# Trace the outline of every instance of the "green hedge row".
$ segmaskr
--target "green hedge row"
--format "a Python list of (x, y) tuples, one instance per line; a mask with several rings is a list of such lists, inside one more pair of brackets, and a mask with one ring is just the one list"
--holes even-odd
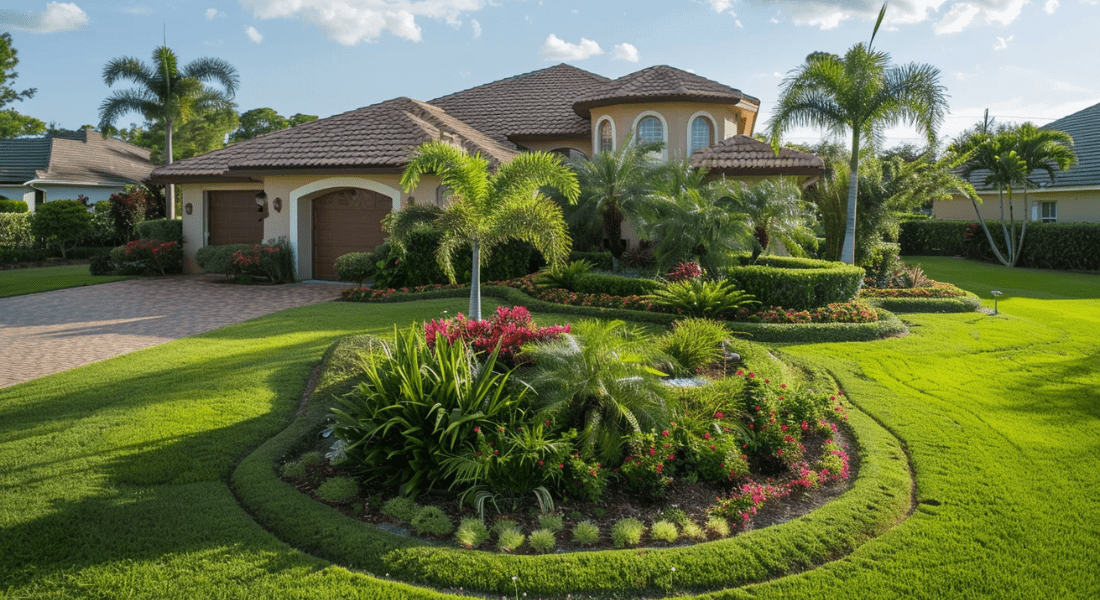
[(969, 221), (919, 220), (908, 220), (900, 223), (899, 234), (899, 242), (902, 255), (936, 255), (957, 256), (966, 254), (965, 234)]
[(27, 213), (29, 210), (28, 204), (24, 201), (4, 198), (0, 198), (0, 213)]
[(628, 277), (617, 275), (598, 273), (587, 273), (577, 279), (573, 291), (578, 293), (595, 294), (606, 294), (616, 296), (623, 296), (646, 295), (650, 294), (662, 285), (652, 279)]
[(766, 266), (789, 269), (821, 269), (833, 267), (840, 263), (817, 259), (785, 256), (765, 255), (759, 256), (756, 261), (752, 261), (750, 253), (738, 253), (737, 258), (741, 266), (748, 266), (752, 265), (761, 266)]
[[(1031, 268), (1066, 270), (1100, 270), (1100, 223), (1042, 223), (1030, 222), (1017, 266)], [(959, 255), (993, 261), (993, 254), (984, 233), (976, 222), (964, 221), (931, 221), (909, 221), (901, 224), (899, 239), (902, 255)], [(1006, 250), (1001, 221), (986, 221), (995, 244), (1003, 254)], [(1017, 239), (1022, 229), (1022, 222), (1015, 224)]]
[(137, 226), (137, 231), (140, 239), (154, 240), (173, 241), (183, 244), (183, 237), (182, 220), (156, 219), (141, 222)]
[(228, 276), (233, 274), (233, 253), (246, 251), (251, 248), (251, 244), (230, 244), (228, 245), (216, 245), (204, 246), (196, 251), (195, 260), (204, 273), (216, 273)]
[(849, 302), (856, 297), (865, 276), (865, 270), (856, 266), (821, 261), (825, 266), (818, 268), (792, 268), (756, 265), (730, 268), (726, 276), (740, 288), (750, 293), (765, 307), (773, 306), (796, 310), (811, 309), (833, 303)]
[(863, 298), (866, 303), (877, 308), (894, 313), (949, 313), (976, 312), (981, 306), (981, 301), (977, 296), (970, 294), (966, 296), (951, 298)]

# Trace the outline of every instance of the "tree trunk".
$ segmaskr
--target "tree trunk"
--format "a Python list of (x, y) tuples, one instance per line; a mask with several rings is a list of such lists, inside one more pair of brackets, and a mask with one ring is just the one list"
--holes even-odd
[(470, 244), (472, 249), (471, 286), (469, 309), (469, 318), (475, 320), (481, 320), (480, 268), (480, 247), (478, 241), (474, 241)]
[(622, 223), (624, 218), (622, 213), (616, 206), (608, 206), (603, 212), (604, 230), (604, 234), (608, 240), (609, 250), (616, 260), (620, 260), (625, 250), (625, 245), (621, 243), (622, 235)]
[(999, 261), (1006, 266), (1010, 266), (1009, 263), (1000, 252), (995, 243), (985, 221), (980, 212), (976, 199), (972, 195), (971, 200), (980, 224), (991, 246), (991, 249)]
[(852, 152), (850, 162), (850, 176), (846, 226), (844, 240), (841, 255), (841, 261), (848, 264), (855, 264), (855, 240), (857, 209), (857, 198), (859, 159), (860, 132), (858, 127), (853, 127)]
[(1014, 225), (1014, 209), (1012, 203), (1012, 189), (1009, 185), (1007, 194), (1009, 213), (1009, 233), (1010, 253), (1011, 266), (1015, 266), (1018, 259), (1018, 251), (1015, 228)]
[[(171, 117), (167, 117), (165, 122), (166, 128), (165, 134), (166, 138), (165, 143), (165, 155), (166, 165), (171, 165), (173, 161), (173, 154), (172, 135), (173, 121)], [(165, 201), (166, 203), (165, 212), (166, 218), (170, 220), (175, 219), (175, 189), (174, 184), (167, 184)]]
[(1016, 253), (1012, 266), (1016, 266), (1023, 247), (1029, 221), (1030, 217), (1029, 204), (1027, 189), (1027, 182), (1025, 182), (1023, 207), (1024, 213), (1022, 220), (1023, 223)]

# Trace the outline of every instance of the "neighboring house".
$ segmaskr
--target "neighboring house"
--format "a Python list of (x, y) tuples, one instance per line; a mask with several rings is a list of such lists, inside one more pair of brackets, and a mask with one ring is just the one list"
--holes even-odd
[[(1038, 186), (1027, 190), (1030, 209), (1029, 219), (1038, 222), (1083, 222), (1100, 223), (1100, 103), (1047, 124), (1042, 128), (1065, 132), (1073, 138), (1078, 164), (1063, 172), (1056, 172), (1053, 182), (1045, 171), (1035, 171), (1031, 177), (1032, 182)], [(976, 220), (972, 203), (965, 196), (957, 196), (951, 200), (934, 202), (933, 213), (936, 219), (949, 220)], [(983, 218), (998, 220), (1002, 217), (997, 189), (979, 188), (978, 192), (984, 203), (979, 205)], [(1022, 188), (1014, 188), (1013, 193), (1013, 210), (1016, 220), (1023, 220), (1024, 212)], [(971, 176), (971, 183), (978, 187), (984, 179), (980, 172)]]
[(179, 184), (183, 192), (185, 249), (188, 271), (196, 271), (194, 252), (204, 245), (251, 243), (286, 235), (295, 251), (299, 278), (334, 279), (333, 260), (346, 252), (370, 250), (385, 240), (380, 221), (386, 214), (415, 203), (444, 203), (448, 195), (435, 176), (424, 177), (414, 191), (405, 194), (398, 183), (411, 152), (423, 142), (440, 139), (482, 154), (492, 162), (506, 161), (521, 151), (548, 151), (587, 156), (623, 145), (632, 131), (635, 139), (665, 142), (662, 158), (675, 161), (709, 148), (712, 153), (692, 158), (696, 161), (712, 161), (717, 171), (741, 178), (784, 175), (806, 178), (822, 175), (825, 165), (818, 157), (786, 150), (778, 156), (751, 138), (760, 101), (730, 87), (669, 66), (655, 66), (613, 80), (563, 64), (490, 83), (426, 102), (402, 97), (265, 135), (154, 170), (153, 182)]
[(111, 137), (105, 137), (93, 130), (85, 129), (69, 134), (36, 138), (0, 139), (0, 196), (25, 201), (32, 212), (43, 202), (87, 196), (89, 207), (97, 202), (108, 200), (112, 194), (122, 191), (126, 185), (137, 184), (148, 179), (155, 166), (150, 160), (150, 151)]

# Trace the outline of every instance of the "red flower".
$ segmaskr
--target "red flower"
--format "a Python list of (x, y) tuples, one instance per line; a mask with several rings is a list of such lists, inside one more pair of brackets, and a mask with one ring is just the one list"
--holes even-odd
[(652, 456), (656, 455), (655, 454), (655, 448), (651, 447), (649, 450), (649, 454)]
[(716, 446), (712, 445), (710, 445), (709, 448), (711, 451), (716, 450)]
[(716, 412), (713, 418), (720, 419), (724, 418), (724, 413), (720, 412)]
[(476, 454), (478, 457), (482, 456), (482, 453), (481, 452), (477, 452)]
[(670, 434), (668, 430), (664, 430), (663, 432), (662, 430), (662, 436), (664, 437), (668, 437)]
[(671, 461), (675, 459), (675, 455), (674, 454), (670, 454), (669, 456), (668, 454), (667, 460)]
[(559, 464), (559, 469), (564, 469), (564, 464)]
[(663, 465), (659, 464), (656, 467), (656, 471), (657, 473), (661, 473), (663, 470)]
[(544, 424), (544, 426), (550, 427), (549, 426), (551, 425), (551, 421), (550, 420), (546, 420)]
[(785, 424), (782, 424), (781, 427), (781, 431), (786, 432), (788, 428), (789, 427)]
[(539, 459), (538, 464), (539, 466), (543, 466), (544, 465), (544, 461), (540, 460)]
[(474, 430), (475, 433), (480, 433), (480, 427), (475, 427)]
[(705, 433), (703, 437), (704, 439), (708, 439), (708, 441), (711, 437), (711, 434), (707, 433)]

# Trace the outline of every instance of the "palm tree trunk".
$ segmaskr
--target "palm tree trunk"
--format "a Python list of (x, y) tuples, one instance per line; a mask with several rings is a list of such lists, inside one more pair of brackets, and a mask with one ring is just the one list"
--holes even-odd
[(1004, 192), (1003, 186), (998, 188), (1001, 217), (1002, 232), (1007, 248), (1008, 258), (1008, 262), (1005, 263), (1006, 266), (1011, 266), (1013, 248), (1010, 239), (1005, 217)]
[(608, 238), (609, 250), (616, 260), (621, 260), (623, 254), (625, 250), (625, 246), (620, 243), (622, 236), (622, 230), (623, 214), (619, 208), (613, 205), (609, 205), (603, 212), (604, 230), (604, 235)]
[(471, 272), (472, 276), (469, 309), (470, 319), (477, 320), (481, 320), (480, 268), (480, 249), (479, 242), (475, 240), (471, 242), (472, 254), (472, 263)]
[(1022, 220), (1023, 224), (1018, 242), (1018, 246), (1012, 266), (1016, 266), (1023, 248), (1030, 216), (1028, 196), (1027, 193), (1027, 182), (1025, 182), (1023, 208), (1024, 212)]
[(1005, 266), (1010, 266), (1009, 261), (1001, 254), (994, 241), (990, 232), (987, 224), (982, 216), (976, 200), (976, 196), (971, 196), (972, 203), (974, 207), (976, 214), (993, 252), (998, 260)]
[(1007, 240), (1009, 244), (1009, 258), (1011, 262), (1011, 266), (1015, 266), (1017, 259), (1017, 251), (1015, 230), (1014, 223), (1014, 212), (1012, 204), (1012, 190), (1011, 185), (1007, 188), (1007, 198), (1009, 214), (1009, 218), (1007, 232)]
[(859, 145), (860, 131), (858, 127), (853, 127), (852, 151), (850, 160), (849, 189), (845, 235), (841, 253), (841, 261), (848, 264), (855, 264), (855, 239), (857, 208), (858, 171), (859, 167)]
[[(173, 121), (171, 117), (167, 117), (165, 121), (165, 155), (166, 165), (171, 165), (173, 160), (172, 130), (173, 126)], [(175, 219), (175, 189), (174, 184), (167, 184), (165, 199), (166, 204), (165, 211), (166, 218), (170, 219)]]

